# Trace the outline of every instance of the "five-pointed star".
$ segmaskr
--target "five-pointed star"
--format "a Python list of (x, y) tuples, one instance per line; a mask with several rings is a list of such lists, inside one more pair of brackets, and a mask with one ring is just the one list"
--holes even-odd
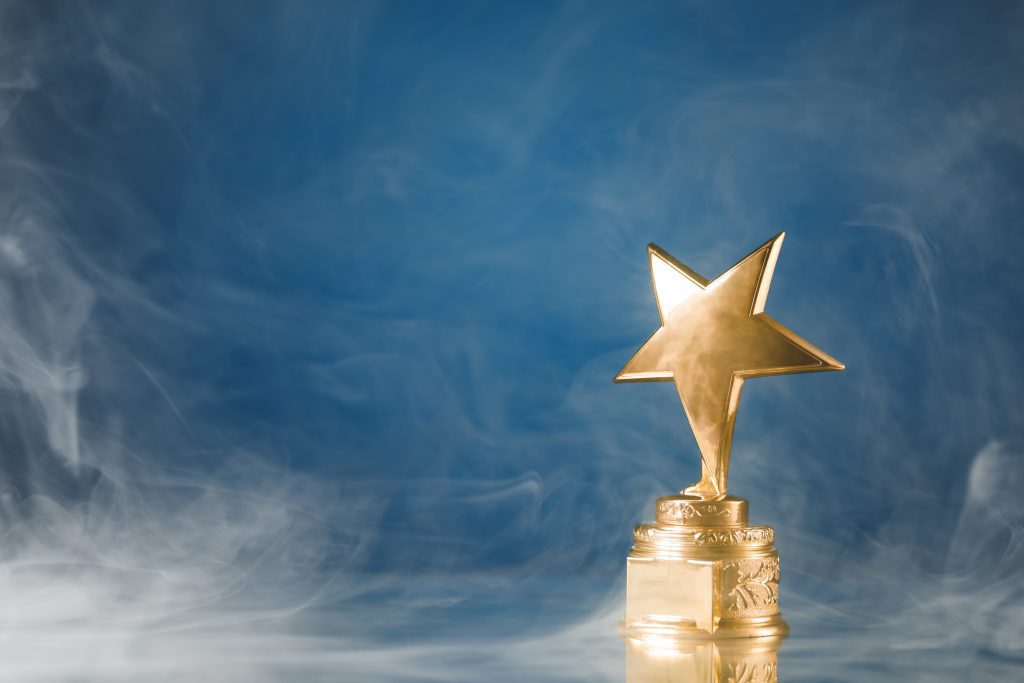
[(653, 283), (662, 325), (619, 372), (615, 381), (674, 381), (702, 455), (702, 479), (684, 492), (713, 500), (725, 496), (732, 434), (744, 379), (770, 375), (843, 369), (843, 365), (775, 321), (763, 312), (773, 271), (784, 236), (782, 232), (710, 283), (652, 243), (648, 248)]

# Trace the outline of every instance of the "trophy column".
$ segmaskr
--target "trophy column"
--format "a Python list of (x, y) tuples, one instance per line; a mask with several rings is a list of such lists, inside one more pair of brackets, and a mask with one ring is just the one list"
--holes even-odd
[(685, 495), (675, 495), (657, 499), (655, 524), (641, 524), (634, 529), (634, 544), (627, 559), (627, 605), (624, 625), (627, 636), (633, 638), (658, 637), (729, 638), (783, 636), (789, 631), (778, 610), (779, 559), (771, 526), (748, 526), (748, 507), (746, 499), (731, 497), (713, 501)]

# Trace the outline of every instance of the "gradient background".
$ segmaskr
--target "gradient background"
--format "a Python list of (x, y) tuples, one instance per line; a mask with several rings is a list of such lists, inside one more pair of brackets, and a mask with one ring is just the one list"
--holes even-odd
[(0, 2), (0, 679), (15, 681), (221, 681), (622, 680), (623, 652), (613, 627), (622, 610), (623, 570), (632, 525), (653, 515), (652, 500), (696, 479), (698, 454), (672, 384), (614, 386), (610, 378), (658, 324), (644, 247), (651, 240), (710, 278), (782, 229), (788, 231), (766, 311), (848, 365), (846, 371), (748, 382), (737, 427), (730, 490), (750, 498), (754, 520), (775, 525), (783, 561), (782, 609), (794, 630), (782, 653), (782, 681), (1015, 680), (1024, 670), (1023, 267), (1024, 7), (1016, 3), (508, 3)]

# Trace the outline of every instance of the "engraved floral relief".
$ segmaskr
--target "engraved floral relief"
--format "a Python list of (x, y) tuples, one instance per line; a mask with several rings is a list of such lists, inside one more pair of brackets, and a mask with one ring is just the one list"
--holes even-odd
[(762, 545), (772, 543), (775, 534), (769, 527), (754, 527), (741, 529), (702, 531), (694, 534), (694, 540), (698, 545), (706, 546)]
[(658, 505), (659, 516), (675, 522), (688, 522), (695, 519), (720, 521), (729, 519), (732, 513), (731, 508), (714, 504), (699, 506), (674, 504), (670, 502), (663, 502)]
[(764, 558), (731, 561), (722, 565), (723, 588), (728, 589), (723, 607), (723, 617), (750, 617), (771, 615), (778, 612), (778, 595), (779, 565), (777, 556)]
[(723, 678), (723, 683), (774, 683), (778, 682), (777, 665), (773, 662), (742, 662), (732, 662), (728, 664), (726, 674)]

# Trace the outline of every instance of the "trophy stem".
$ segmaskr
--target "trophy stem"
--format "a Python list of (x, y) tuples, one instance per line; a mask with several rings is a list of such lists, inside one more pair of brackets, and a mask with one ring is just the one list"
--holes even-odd
[(779, 559), (771, 526), (748, 526), (748, 502), (744, 499), (730, 496), (714, 501), (684, 494), (658, 498), (655, 523), (638, 525), (634, 531), (634, 544), (627, 559), (627, 607), (623, 630), (628, 637), (729, 638), (784, 637), (789, 629), (780, 616), (778, 600)]

